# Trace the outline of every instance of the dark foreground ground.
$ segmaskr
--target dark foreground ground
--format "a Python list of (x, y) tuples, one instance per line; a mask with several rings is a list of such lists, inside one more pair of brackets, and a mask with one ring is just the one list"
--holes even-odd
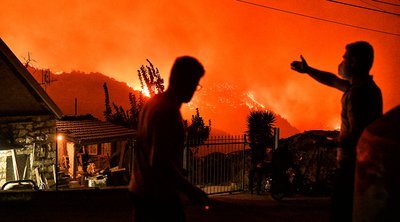
[[(17, 222), (21, 221), (44, 222), (81, 222), (101, 221), (114, 222), (127, 222), (132, 221), (132, 206), (128, 195), (126, 189), (106, 189), (104, 190), (94, 189), (91, 190), (53, 191), (6, 193), (0, 193), (0, 221), (10, 221)], [(187, 205), (186, 209), (188, 222), (198, 222), (202, 221), (211, 222), (259, 222), (263, 221), (272, 222), (276, 221), (283, 222), (293, 221), (294, 222), (320, 222), (328, 221), (329, 215), (330, 199), (326, 197), (310, 197), (298, 196), (286, 198), (279, 202), (272, 200), (268, 194), (258, 196), (245, 193), (234, 193), (236, 194), (211, 195), (212, 203), (210, 209), (206, 211), (196, 206), (191, 205)]]
[(239, 193), (214, 196), (210, 197), (214, 200), (213, 205), (208, 212), (202, 211), (193, 206), (188, 206), (188, 221), (197, 222), (203, 221), (212, 222), (240, 222), (292, 222), (322, 222), (329, 221), (330, 198), (324, 197), (311, 197), (297, 196), (283, 199), (282, 201), (278, 202), (274, 200), (267, 194), (259, 196), (246, 193)]

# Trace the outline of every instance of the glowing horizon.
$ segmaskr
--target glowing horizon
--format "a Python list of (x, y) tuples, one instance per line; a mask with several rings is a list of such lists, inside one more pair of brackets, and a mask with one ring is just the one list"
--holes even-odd
[[(400, 34), (400, 19), (395, 16), (343, 6), (325, 1), (265, 1), (255, 0), (251, 2), (308, 16), (301, 16), (241, 3), (237, 1), (186, 1), (182, 0), (164, 1), (135, 1), (123, 0), (115, 2), (105, 1), (82, 2), (75, 0), (34, 1), (30, 0), (22, 1), (0, 0), (0, 6), (4, 8), (0, 25), (1, 37), (20, 59), (29, 52), (35, 66), (48, 68), (55, 71), (63, 70), (67, 72), (77, 70), (87, 73), (98, 72), (135, 87), (139, 82), (136, 70), (149, 59), (160, 71), (162, 77), (166, 80), (176, 56), (191, 55), (197, 57), (207, 71), (201, 83), (206, 90), (208, 83), (223, 82), (233, 85), (241, 92), (252, 92), (253, 101), (281, 115), (301, 131), (312, 129), (336, 128), (340, 120), (340, 104), (341, 92), (320, 85), (307, 76), (301, 75), (290, 70), (290, 63), (302, 54), (313, 67), (328, 71), (335, 72), (343, 54), (345, 45), (351, 42), (362, 40), (370, 42), (375, 48), (375, 61), (371, 72), (382, 91), (385, 112), (399, 104), (400, 92), (398, 88), (400, 63), (400, 37), (379, 32), (357, 28), (358, 26)], [(226, 117), (232, 122), (222, 121), (220, 128), (232, 129), (233, 121), (239, 119), (237, 128), (242, 129), (245, 116), (237, 116), (233, 113)], [(355, 26), (351, 27), (310, 18), (321, 18)], [(398, 9), (380, 5), (387, 11)], [(217, 107), (215, 110), (224, 111), (225, 107)]]

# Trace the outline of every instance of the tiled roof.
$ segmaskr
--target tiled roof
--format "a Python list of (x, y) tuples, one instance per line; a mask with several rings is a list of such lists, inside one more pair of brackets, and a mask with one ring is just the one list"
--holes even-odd
[(62, 135), (68, 140), (72, 141), (81, 145), (86, 145), (102, 143), (128, 139), (135, 137), (136, 131), (132, 129), (102, 121), (95, 118), (77, 119), (61, 120), (57, 121), (57, 133)]

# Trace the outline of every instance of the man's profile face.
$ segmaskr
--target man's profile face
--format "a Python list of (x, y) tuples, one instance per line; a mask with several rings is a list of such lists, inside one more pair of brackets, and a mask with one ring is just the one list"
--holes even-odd
[(339, 64), (338, 69), (338, 74), (343, 78), (347, 80), (351, 80), (352, 78), (351, 67), (350, 60), (347, 50), (343, 56), (343, 59), (341, 63)]
[(186, 103), (190, 102), (194, 94), (197, 89), (197, 87), (199, 84), (200, 79), (194, 79), (191, 81), (187, 82), (187, 84), (185, 86), (184, 94), (182, 96), (182, 102)]

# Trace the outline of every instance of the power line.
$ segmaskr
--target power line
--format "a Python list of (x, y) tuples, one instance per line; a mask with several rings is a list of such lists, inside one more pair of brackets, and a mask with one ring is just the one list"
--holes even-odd
[(366, 4), (371, 6), (380, 10), (384, 11), (386, 11), (381, 8), (377, 6), (367, 2), (363, 0), (358, 0)]
[(394, 6), (400, 6), (400, 4), (397, 4), (389, 2), (377, 0), (373, 0), (371, 1), (378, 2), (384, 4), (386, 4)]
[(380, 30), (373, 29), (359, 26), (349, 24), (321, 18), (307, 15), (291, 11), (284, 10), (260, 4), (242, 0), (237, 0), (235, 1), (252, 5), (259, 7), (265, 8), (273, 10), (295, 15), (309, 18), (326, 22), (342, 25), (344, 26), (356, 28), (371, 31), (381, 33), (396, 36), (400, 36), (400, 34), (388, 32)]
[(389, 14), (399, 16), (400, 14), (386, 11), (376, 9), (365, 7), (358, 5), (351, 4), (339, 1), (331, 0), (327, 0), (327, 1), (339, 4), (341, 4), (353, 7), (369, 10), (377, 12)]

